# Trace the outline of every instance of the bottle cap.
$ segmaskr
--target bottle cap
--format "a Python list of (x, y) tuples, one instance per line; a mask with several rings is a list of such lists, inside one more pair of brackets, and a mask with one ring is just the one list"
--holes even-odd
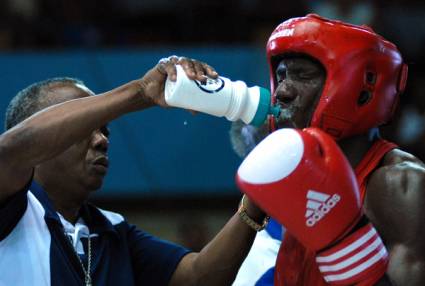
[(271, 106), (271, 95), (269, 91), (270, 90), (264, 89), (266, 88), (259, 87), (260, 93), (259, 104), (255, 115), (250, 123), (250, 125), (256, 126), (260, 126), (266, 121), (268, 114), (271, 114), (278, 118), (280, 112), (280, 108), (277, 106)]

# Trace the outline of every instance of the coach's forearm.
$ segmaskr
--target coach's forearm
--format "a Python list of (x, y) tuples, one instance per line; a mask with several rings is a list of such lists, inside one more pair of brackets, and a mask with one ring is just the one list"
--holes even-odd
[(197, 262), (196, 272), (199, 273), (200, 283), (197, 285), (229, 285), (233, 282), (240, 267), (247, 255), (255, 238), (256, 232), (244, 223), (241, 220), (238, 215), (234, 215), (214, 240), (203, 249), (197, 258)]
[[(185, 285), (201, 285), (205, 286), (210, 285), (219, 286), (221, 285), (226, 286), (232, 284), (241, 265), (248, 253), (256, 236), (256, 231), (243, 222), (237, 213), (235, 214), (209, 244), (208, 244), (198, 253), (190, 254), (183, 258), (172, 278), (170, 286)], [(264, 213), (257, 208), (251, 205), (253, 207), (247, 210), (249, 215), (254, 219), (259, 221), (264, 218)]]
[(96, 96), (90, 96), (69, 101), (49, 107), (37, 113), (32, 116), (8, 131), (1, 136), (1, 148), (2, 161), (7, 160), (10, 164), (34, 166), (52, 157), (65, 150), (73, 144), (85, 138), (94, 130), (106, 124), (110, 121), (124, 114), (144, 107), (148, 107), (149, 103), (144, 104), (142, 100), (136, 96), (139, 86), (135, 81), (113, 90)]

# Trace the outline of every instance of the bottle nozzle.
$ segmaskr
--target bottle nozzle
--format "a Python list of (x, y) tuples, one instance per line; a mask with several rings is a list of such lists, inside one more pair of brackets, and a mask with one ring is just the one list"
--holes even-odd
[(280, 107), (277, 105), (271, 105), (270, 93), (267, 89), (260, 87), (260, 96), (259, 103), (256, 115), (250, 123), (252, 125), (256, 126), (260, 126), (267, 120), (267, 116), (272, 115), (276, 118), (278, 118), (280, 114)]
[(276, 118), (278, 118), (280, 116), (281, 110), (279, 106), (277, 105), (270, 105), (268, 113), (269, 114), (275, 117)]

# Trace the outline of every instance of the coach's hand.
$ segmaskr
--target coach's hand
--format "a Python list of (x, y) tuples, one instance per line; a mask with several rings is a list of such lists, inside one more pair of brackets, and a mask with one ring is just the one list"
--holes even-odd
[(139, 80), (137, 82), (140, 88), (138, 92), (143, 100), (143, 105), (157, 105), (163, 107), (167, 107), (164, 96), (164, 88), (165, 80), (169, 77), (171, 81), (176, 81), (176, 66), (177, 64), (181, 65), (189, 78), (204, 81), (206, 76), (214, 78), (218, 76), (217, 72), (210, 66), (197, 60), (184, 57), (170, 56), (170, 57), (161, 59), (155, 67), (150, 70)]

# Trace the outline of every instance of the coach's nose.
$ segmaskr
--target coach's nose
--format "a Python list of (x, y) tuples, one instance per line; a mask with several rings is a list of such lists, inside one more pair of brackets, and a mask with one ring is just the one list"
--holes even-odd
[(109, 140), (107, 135), (103, 133), (99, 128), (92, 133), (92, 139), (91, 144), (92, 142), (92, 147), (97, 150), (104, 152), (102, 153), (107, 153), (109, 146)]

